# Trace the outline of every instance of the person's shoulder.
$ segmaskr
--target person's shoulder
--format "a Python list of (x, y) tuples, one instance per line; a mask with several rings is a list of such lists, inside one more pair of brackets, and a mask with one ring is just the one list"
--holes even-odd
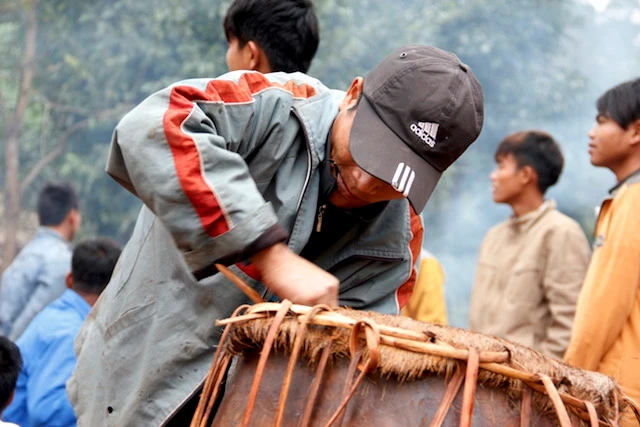
[(620, 200), (626, 203), (637, 203), (638, 199), (640, 199), (640, 178), (632, 180), (630, 183), (624, 185), (624, 191), (619, 191), (617, 194)]
[(586, 240), (586, 237), (583, 229), (577, 220), (566, 214), (556, 209), (554, 209), (549, 211), (541, 223), (541, 224), (547, 231), (560, 234), (567, 236), (583, 236)]
[(505, 219), (490, 227), (486, 233), (484, 237), (485, 240), (495, 238), (505, 232), (510, 226), (510, 219)]
[(553, 209), (548, 212), (544, 222), (554, 227), (570, 226), (571, 227), (580, 227), (578, 222), (570, 216), (562, 212), (557, 209)]
[(45, 347), (49, 346), (53, 343), (71, 338), (73, 339), (83, 321), (74, 313), (68, 309), (68, 305), (63, 299), (63, 297), (59, 297), (44, 308), (34, 317), (23, 334), (20, 339), (36, 342)]

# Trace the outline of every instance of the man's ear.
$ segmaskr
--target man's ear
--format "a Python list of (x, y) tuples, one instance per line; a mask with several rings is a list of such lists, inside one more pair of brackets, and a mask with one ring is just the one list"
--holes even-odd
[(72, 289), (74, 282), (71, 272), (68, 272), (65, 277), (65, 282), (66, 286), (68, 289)]
[(528, 183), (533, 182), (537, 185), (538, 176), (537, 172), (533, 169), (533, 167), (529, 165), (524, 165), (526, 166), (523, 166), (519, 169), (521, 181), (524, 184), (530, 184)]
[(345, 97), (341, 102), (339, 106), (339, 112), (346, 108), (350, 108), (356, 105), (360, 96), (361, 96), (363, 89), (363, 85), (364, 79), (361, 77), (356, 77), (347, 91)]
[(640, 146), (640, 119), (638, 119), (631, 123), (628, 128), (631, 133), (631, 138), (630, 142), (632, 146)]
[(262, 48), (254, 41), (250, 39), (245, 46), (248, 51), (249, 59), (249, 69), (261, 72), (262, 73), (269, 73), (273, 71), (270, 65), (267, 57)]

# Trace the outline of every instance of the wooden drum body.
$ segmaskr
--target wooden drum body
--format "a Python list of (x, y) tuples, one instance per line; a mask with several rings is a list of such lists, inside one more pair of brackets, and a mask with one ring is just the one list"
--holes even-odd
[[(298, 306), (285, 301), (281, 303), (263, 303), (239, 308), (233, 316), (218, 323), (226, 327), (207, 379), (192, 427), (216, 426), (459, 426), (527, 426), (618, 425), (619, 416), (631, 404), (611, 378), (601, 374), (576, 369), (515, 343), (461, 329), (419, 322), (403, 317), (344, 309)], [(234, 357), (236, 361), (228, 380), (224, 396), (216, 414), (212, 410), (224, 376)]]

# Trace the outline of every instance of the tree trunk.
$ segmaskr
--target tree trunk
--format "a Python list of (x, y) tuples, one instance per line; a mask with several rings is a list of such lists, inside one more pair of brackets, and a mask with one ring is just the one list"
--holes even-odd
[(24, 115), (31, 95), (35, 65), (37, 27), (36, 10), (37, 0), (24, 0), (24, 5), (26, 12), (24, 53), (20, 76), (20, 84), (14, 113), (8, 123), (6, 135), (5, 160), (6, 164), (5, 187), (4, 243), (3, 247), (2, 262), (4, 269), (12, 261), (16, 253), (17, 245), (17, 237), (21, 208), (19, 169), (19, 139), (21, 132)]

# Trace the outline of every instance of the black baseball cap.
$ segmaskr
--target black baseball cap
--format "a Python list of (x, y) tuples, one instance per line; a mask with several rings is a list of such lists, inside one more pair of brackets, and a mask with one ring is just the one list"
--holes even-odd
[(353, 159), (365, 171), (391, 185), (408, 198), (416, 212), (420, 213), (434, 189), (442, 173), (477, 139), (483, 124), (483, 95), (481, 86), (469, 67), (463, 63), (453, 54), (434, 47), (421, 45), (408, 45), (396, 49), (365, 76), (363, 93), (359, 103), (350, 134), (350, 148)]

